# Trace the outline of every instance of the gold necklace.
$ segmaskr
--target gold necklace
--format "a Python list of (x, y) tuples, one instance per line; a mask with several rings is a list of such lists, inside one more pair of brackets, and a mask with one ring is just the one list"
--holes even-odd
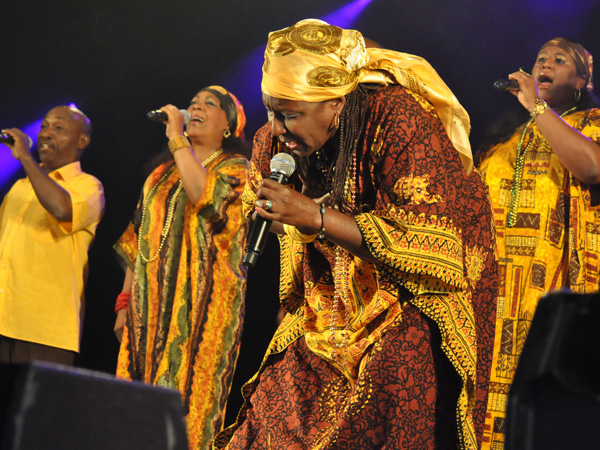
[[(516, 152), (515, 166), (513, 174), (513, 180), (510, 191), (510, 195), (509, 210), (507, 215), (506, 224), (510, 229), (516, 225), (517, 211), (520, 201), (520, 197), (522, 184), (522, 179), (524, 162), (527, 152), (534, 142), (533, 137), (527, 145), (525, 149), (521, 152), (521, 150), (525, 135), (530, 125), (535, 120), (532, 117), (527, 123), (524, 128), (519, 139)], [(563, 118), (572, 112), (576, 110), (576, 106), (559, 115)]]
[(201, 163), (205, 168), (209, 164), (220, 155), (223, 153), (223, 149), (219, 149), (219, 150), (215, 152), (203, 161)]
[[(142, 261), (147, 264), (157, 259), (165, 243), (171, 227), (174, 216), (174, 212), (177, 198), (183, 187), (181, 179), (180, 181), (179, 179), (177, 188), (170, 201), (168, 206), (166, 219), (164, 224), (158, 249), (152, 257), (146, 257), (142, 251), (142, 232), (150, 199), (153, 196), (159, 185), (172, 173), (176, 166), (174, 164), (159, 180), (149, 193), (142, 207), (142, 215), (138, 232), (138, 252)], [(218, 157), (224, 150), (220, 149), (200, 163), (205, 167)]]

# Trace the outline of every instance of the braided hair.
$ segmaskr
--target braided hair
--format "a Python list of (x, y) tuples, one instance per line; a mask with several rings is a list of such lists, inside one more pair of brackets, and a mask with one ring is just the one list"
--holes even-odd
[(359, 141), (365, 126), (369, 93), (375, 88), (368, 85), (359, 84), (357, 89), (346, 95), (346, 103), (340, 115), (339, 130), (331, 140), (323, 147), (307, 157), (299, 157), (294, 155), (299, 174), (305, 185), (305, 194), (313, 198), (317, 198), (331, 192), (333, 203), (341, 211), (348, 213), (357, 213), (356, 208), (344, 203), (344, 193), (347, 175), (351, 173), (353, 160), (356, 153)]

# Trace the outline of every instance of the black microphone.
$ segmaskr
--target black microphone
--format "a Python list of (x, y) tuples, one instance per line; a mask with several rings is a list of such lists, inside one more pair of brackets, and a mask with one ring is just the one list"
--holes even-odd
[[(257, 215), (252, 225), (248, 238), (245, 250), (246, 252), (243, 259), (243, 264), (248, 267), (254, 267), (259, 257), (263, 250), (266, 243), (272, 222), (259, 215)], [(295, 172), (295, 164), (292, 156), (285, 153), (278, 153), (272, 159), (270, 164), (271, 172), (270, 179), (276, 181), (281, 184), (287, 184), (289, 177)]]
[[(1, 133), (3, 134), (0, 134), (0, 143), (12, 145), (15, 142), (13, 137), (10, 135), (5, 133)], [(32, 147), (33, 143), (32, 139), (28, 135), (28, 139), (29, 149)]]
[[(164, 122), (168, 120), (168, 115), (163, 111), (159, 110), (155, 110), (147, 113), (147, 119), (154, 121)], [(184, 118), (185, 124), (188, 124), (191, 118), (189, 111), (182, 109), (180, 111)]]
[(520, 89), (519, 85), (517, 81), (513, 79), (500, 79), (496, 81), (495, 81), (493, 86), (496, 90), (500, 91), (513, 90), (518, 90)]

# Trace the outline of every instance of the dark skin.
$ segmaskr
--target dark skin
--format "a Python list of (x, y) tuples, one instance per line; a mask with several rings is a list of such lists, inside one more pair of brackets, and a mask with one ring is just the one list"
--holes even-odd
[(72, 218), (72, 204), (70, 194), (52, 179), (48, 174), (66, 165), (80, 160), (83, 150), (88, 146), (90, 141), (88, 119), (78, 111), (66, 106), (59, 106), (48, 112), (43, 121), (38, 136), (38, 148), (41, 166), (34, 160), (30, 152), (28, 135), (15, 128), (1, 130), (13, 137), (15, 142), (9, 146), (14, 158), (20, 161), (40, 203), (51, 215), (61, 222), (70, 222)]
[(513, 92), (524, 107), (530, 111), (534, 108), (536, 99), (541, 98), (546, 101), (551, 110), (537, 116), (535, 120), (541, 132), (563, 164), (577, 179), (584, 183), (592, 185), (600, 183), (600, 147), (592, 140), (570, 126), (559, 115), (575, 106), (575, 92), (579, 89), (585, 89), (586, 78), (577, 74), (575, 62), (567, 52), (556, 46), (549, 46), (541, 49), (539, 53), (532, 71), (532, 76), (522, 72), (516, 72), (509, 75), (509, 79), (515, 79), (519, 84), (519, 90)]
[[(268, 112), (268, 119), (272, 133), (290, 150), (300, 156), (307, 156), (325, 146), (332, 145), (333, 139), (337, 131), (333, 124), (345, 105), (344, 97), (316, 103), (292, 100), (284, 100), (263, 94), (263, 100)], [(321, 228), (320, 202), (325, 199), (313, 199), (288, 187), (266, 178), (257, 192), (256, 209), (257, 213), (264, 218), (273, 221), (272, 231), (282, 232), (281, 224), (293, 225), (304, 234), (317, 234)], [(326, 238), (367, 262), (378, 262), (369, 251), (352, 216), (343, 213), (334, 208), (328, 207), (324, 215), (324, 225)], [(269, 200), (273, 203), (269, 211), (265, 210)]]

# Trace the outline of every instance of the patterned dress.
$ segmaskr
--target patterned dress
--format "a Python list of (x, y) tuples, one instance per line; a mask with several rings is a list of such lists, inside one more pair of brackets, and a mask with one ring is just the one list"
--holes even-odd
[[(521, 144), (521, 154), (526, 149), (523, 160), (522, 179), (519, 190), (514, 227), (506, 226), (510, 206), (517, 147), (525, 126), (521, 126), (507, 142), (498, 145), (490, 150), (479, 167), (488, 184), (494, 209), (499, 255), (500, 288), (497, 307), (494, 350), (483, 449), (502, 450), (504, 443), (504, 420), (508, 394), (519, 358), (539, 299), (547, 292), (566, 287), (577, 293), (594, 292), (598, 291), (600, 251), (600, 206), (592, 206), (589, 187), (581, 183), (567, 171), (533, 122), (524, 132)], [(594, 109), (565, 116), (567, 123), (595, 141), (600, 143), (600, 110)]]
[[(210, 164), (206, 187), (197, 204), (193, 205), (180, 185), (178, 170), (172, 161), (159, 166), (146, 180), (134, 219), (115, 246), (123, 264), (134, 272), (132, 294), (118, 360), (117, 376), (175, 389), (181, 392), (185, 410), (190, 449), (209, 449), (213, 435), (221, 429), (227, 400), (239, 349), (243, 321), (246, 284), (246, 270), (241, 263), (247, 228), (242, 211), (241, 195), (246, 182), (248, 160), (240, 156), (223, 154)], [(170, 228), (161, 249), (161, 234), (164, 228)]]
[[(491, 356), (493, 316), (497, 291), (497, 270), (491, 210), (485, 186), (476, 170), (467, 176), (434, 109), (421, 97), (398, 86), (388, 86), (370, 94), (366, 127), (356, 155), (356, 178), (347, 180), (364, 212), (353, 217), (371, 251), (382, 263), (376, 266), (351, 255), (327, 240), (305, 244), (280, 236), (281, 254), (280, 299), (287, 313), (271, 343), (259, 372), (244, 387), (246, 402), (235, 424), (217, 437), (216, 448), (239, 449), (362, 449), (397, 448), (408, 449), (457, 448), (476, 449), (481, 438), (486, 397), (486, 384)], [(268, 176), (270, 158), (280, 150), (267, 125), (257, 132), (244, 203), (250, 207), (263, 177)]]

